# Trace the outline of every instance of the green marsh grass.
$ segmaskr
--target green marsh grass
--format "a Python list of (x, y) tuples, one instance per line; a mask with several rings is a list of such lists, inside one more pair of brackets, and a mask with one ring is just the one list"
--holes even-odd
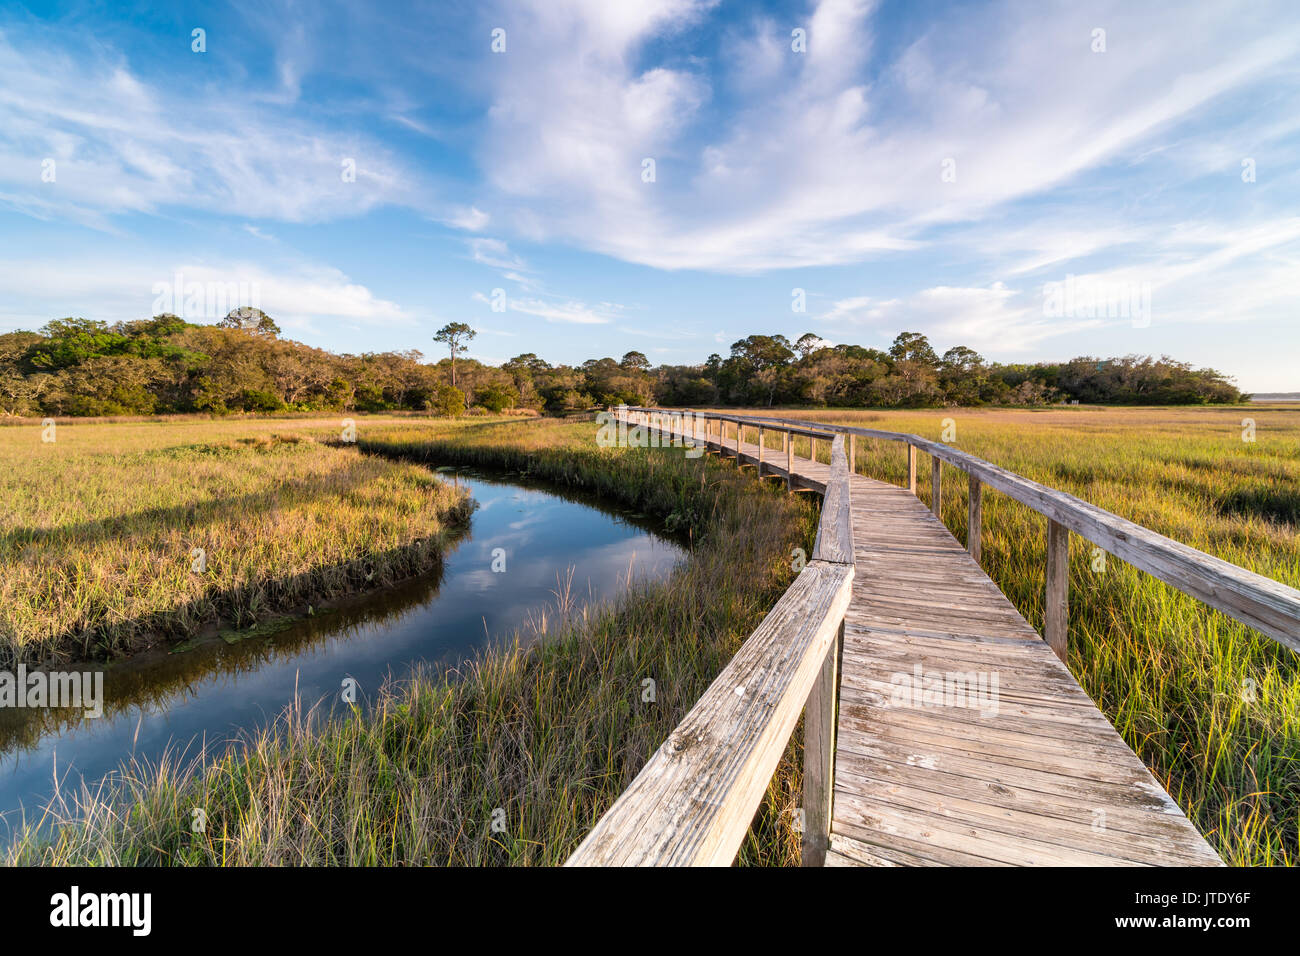
[[(552, 617), (541, 644), (485, 654), (450, 673), (429, 672), (385, 689), (371, 712), (338, 717), (299, 706), (201, 771), (192, 765), (129, 766), (103, 791), (70, 795), (50, 813), (64, 824), (50, 840), (31, 830), (11, 846), (8, 862), (29, 864), (228, 865), (554, 864), (563, 862), (690, 708), (792, 580), (791, 550), (811, 545), (816, 505), (710, 458), (686, 459), (680, 450), (596, 449), (594, 423), (530, 422), (483, 421), (376, 429), (358, 425), (360, 448), (375, 456), (505, 468), (595, 491), (661, 519), (691, 543), (691, 557), (667, 582), (636, 584), (610, 605)], [(739, 863), (791, 865), (798, 862), (798, 835), (792, 827), (799, 798), (800, 733), (796, 733), (740, 854)], [(190, 810), (198, 805), (206, 811), (206, 831), (190, 832)], [(655, 681), (656, 701), (644, 702), (645, 679)], [(491, 829), (497, 809), (504, 811), (505, 833)]]
[[(53, 442), (43, 442), (39, 424), (0, 428), (0, 494), (7, 505), (0, 514), (0, 667), (118, 657), (162, 640), (187, 638), (209, 623), (244, 628), (277, 612), (379, 586), (436, 567), (441, 558), (440, 538), (450, 527), (464, 525), (470, 506), (462, 494), (418, 466), (364, 455), (354, 447), (329, 447), (342, 431), (338, 422), (227, 421), (196, 419), (186, 421), (58, 424)], [(195, 548), (206, 554), (206, 571), (195, 573)]]

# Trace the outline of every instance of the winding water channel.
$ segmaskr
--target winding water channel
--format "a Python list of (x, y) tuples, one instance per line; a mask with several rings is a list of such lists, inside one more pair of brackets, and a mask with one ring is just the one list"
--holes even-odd
[(155, 763), (166, 754), (184, 758), (220, 751), (237, 734), (267, 725), (298, 695), (304, 706), (338, 704), (344, 679), (355, 679), (359, 704), (371, 699), (387, 677), (400, 679), (420, 664), (453, 665), (473, 657), (479, 649), (530, 635), (541, 614), (556, 615), (559, 594), (569, 592), (574, 608), (617, 597), (629, 581), (665, 578), (685, 554), (679, 545), (657, 533), (643, 516), (518, 477), (439, 469), (468, 488), (478, 505), (468, 530), (451, 544), (441, 573), (419, 577), (382, 592), (357, 598), (270, 635), (254, 636), (233, 644), (216, 637), (182, 653), (154, 652), (104, 670), (104, 716), (92, 720), (78, 711), (7, 711), (0, 724), (0, 839), (25, 814), (32, 822), (53, 793), (56, 772), (64, 793), (96, 782), (130, 758)]

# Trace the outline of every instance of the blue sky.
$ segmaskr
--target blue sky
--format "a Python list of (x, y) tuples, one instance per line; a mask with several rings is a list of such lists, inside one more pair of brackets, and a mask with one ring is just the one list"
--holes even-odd
[(1293, 1), (1249, 3), (737, 3), (700, 0), (531, 0), (410, 4), (278, 3), (239, 4), (4, 4), (0, 19), (0, 330), (36, 327), (65, 314), (113, 320), (145, 317), (174, 285), (203, 291), (185, 317), (215, 322), (219, 288), (242, 288), (294, 338), (342, 352), (416, 348), (434, 356), (433, 330), (456, 319), (479, 329), (471, 354), (495, 363), (525, 351), (568, 363), (639, 348), (657, 363), (699, 362), (749, 332), (816, 333), (827, 340), (885, 347), (899, 330), (923, 331), (940, 350), (961, 343), (999, 362), (1161, 352), (1228, 372), (1248, 391), (1300, 390), (1300, 9)]

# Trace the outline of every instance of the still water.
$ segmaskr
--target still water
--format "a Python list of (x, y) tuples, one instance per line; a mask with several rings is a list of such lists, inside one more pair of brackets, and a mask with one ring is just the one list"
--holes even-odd
[(89, 720), (79, 711), (6, 711), (0, 721), (0, 839), (25, 815), (33, 823), (53, 793), (55, 776), (65, 793), (91, 785), (132, 757), (153, 764), (165, 754), (186, 759), (216, 751), (241, 731), (254, 730), (272, 721), (298, 695), (305, 709), (319, 701), (337, 708), (344, 679), (355, 679), (359, 704), (371, 699), (386, 678), (402, 679), (418, 664), (453, 666), (486, 647), (519, 639), (527, 642), (542, 614), (554, 621), (561, 593), (569, 593), (574, 608), (616, 597), (628, 583), (665, 578), (685, 554), (680, 546), (657, 534), (642, 516), (520, 478), (442, 469), (444, 478), (466, 485), (478, 505), (469, 528), (450, 546), (441, 574), (424, 576), (298, 622), (274, 635), (251, 637), (233, 644), (217, 638), (182, 653), (157, 652), (104, 670), (105, 715)]

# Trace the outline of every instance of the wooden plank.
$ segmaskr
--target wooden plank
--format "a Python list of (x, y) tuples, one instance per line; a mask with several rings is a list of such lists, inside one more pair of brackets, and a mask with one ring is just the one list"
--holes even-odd
[(907, 446), (907, 457), (908, 489), (911, 494), (915, 495), (917, 487), (917, 447), (910, 443)]
[(1068, 660), (1068, 572), (1069, 568), (1068, 529), (1055, 521), (1049, 519), (1048, 525), (1044, 622), (1044, 639), (1062, 661)]
[(931, 512), (942, 521), (942, 510), (941, 506), (942, 500), (941, 486), (942, 476), (942, 460), (932, 456)]
[(783, 443), (785, 447), (787, 458), (787, 491), (792, 490), (793, 474), (794, 474), (793, 459), (793, 437), (788, 430), (783, 432), (784, 438)]
[[(1218, 857), (1079, 687), (1067, 669), (928, 508), (904, 489), (859, 477), (852, 480), (852, 520), (860, 572), (846, 619), (836, 749), (831, 865), (869, 864), (879, 860), (905, 865), (1218, 864)], [(937, 675), (971, 689), (970, 675), (997, 675), (996, 694), (972, 707), (970, 698), (898, 696), (900, 675)]]
[(976, 564), (980, 565), (982, 554), (982, 482), (973, 474), (968, 476), (969, 480), (968, 511), (967, 540), (967, 550)]
[(834, 642), (851, 594), (853, 566), (811, 561), (715, 681), (568, 860), (566, 865), (727, 865), (732, 862)]
[(852, 530), (849, 477), (843, 436), (836, 436), (831, 447), (831, 461), (813, 555), (817, 559), (841, 563), (853, 563), (855, 559)]
[(805, 737), (803, 781), (803, 802), (804, 816), (801, 852), (803, 866), (823, 866), (829, 844), (833, 790), (834, 737), (837, 715), (839, 644), (843, 634), (843, 623), (841, 619), (836, 638), (827, 654), (807, 702), (804, 720)]

